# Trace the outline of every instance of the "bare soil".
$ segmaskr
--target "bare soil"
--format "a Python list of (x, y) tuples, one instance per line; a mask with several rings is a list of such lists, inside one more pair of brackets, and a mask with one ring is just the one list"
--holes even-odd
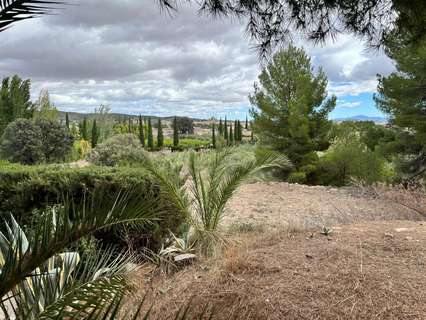
[[(142, 271), (134, 278), (138, 289), (131, 301), (138, 301), (147, 294), (147, 305), (153, 304), (152, 319), (173, 319), (179, 309), (191, 302), (193, 312), (200, 311), (206, 306), (214, 307), (214, 319), (325, 319), (426, 319), (426, 222), (421, 221), (421, 216), (404, 207), (365, 194), (356, 189), (334, 189), (322, 187), (310, 187), (280, 183), (258, 183), (243, 186), (228, 206), (228, 215), (224, 221), (228, 234), (231, 244), (218, 255), (183, 269), (173, 274), (158, 274), (150, 277)], [(320, 233), (323, 224), (333, 228), (333, 232), (327, 236)], [(257, 225), (263, 228), (235, 228), (242, 225)]]

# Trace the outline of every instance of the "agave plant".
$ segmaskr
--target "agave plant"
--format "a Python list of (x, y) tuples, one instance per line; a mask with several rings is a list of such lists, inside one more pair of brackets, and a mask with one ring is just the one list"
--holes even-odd
[(0, 305), (6, 319), (20, 318), (25, 319), (60, 319), (64, 318), (83, 319), (98, 316), (105, 316), (112, 305), (128, 291), (126, 276), (128, 263), (134, 261), (134, 257), (126, 253), (117, 254), (110, 250), (102, 250), (97, 256), (81, 257), (84, 262), (79, 264), (80, 256), (74, 252), (66, 252), (66, 248), (70, 246), (81, 238), (95, 231), (115, 225), (126, 223), (142, 225), (152, 222), (156, 217), (151, 204), (129, 199), (127, 192), (110, 197), (95, 193), (90, 201), (83, 200), (83, 204), (79, 205), (65, 200), (65, 205), (53, 208), (34, 223), (26, 234), (12, 216), (3, 226), (4, 232), (0, 232)]
[(8, 28), (12, 23), (23, 20), (33, 18), (37, 16), (49, 13), (55, 6), (65, 3), (59, 0), (57, 1), (46, 0), (42, 1), (38, 0), (0, 0), (0, 32), (1, 32)]

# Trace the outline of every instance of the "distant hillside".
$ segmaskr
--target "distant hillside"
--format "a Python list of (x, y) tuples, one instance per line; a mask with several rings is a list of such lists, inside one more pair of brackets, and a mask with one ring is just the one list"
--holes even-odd
[(355, 115), (357, 116), (353, 116), (344, 118), (339, 118), (331, 119), (336, 122), (349, 121), (372, 121), (376, 123), (387, 123), (387, 122), (386, 118), (382, 117), (374, 117), (363, 115)]
[[(68, 113), (70, 121), (74, 122), (79, 122), (86, 118), (90, 119), (95, 117), (97, 115), (94, 113), (87, 113), (69, 112), (59, 111), (59, 116), (60, 120), (65, 120), (65, 114)], [(117, 113), (109, 113), (108, 116), (114, 119), (119, 120), (128, 119), (129, 117), (133, 120), (134, 120), (138, 119), (139, 115), (133, 115)], [(173, 116), (166, 117), (162, 117), (152, 116), (142, 115), (143, 118), (147, 118), (149, 117), (152, 119), (156, 119), (160, 118), (163, 120), (172, 120)], [(204, 119), (191, 118), (192, 120), (197, 121), (201, 121)]]

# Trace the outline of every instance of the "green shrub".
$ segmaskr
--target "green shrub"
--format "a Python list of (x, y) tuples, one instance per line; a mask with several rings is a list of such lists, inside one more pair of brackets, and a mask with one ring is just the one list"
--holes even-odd
[(200, 149), (207, 148), (211, 146), (211, 140), (196, 139), (190, 138), (183, 138), (179, 139), (179, 144), (177, 147), (173, 147), (173, 140), (169, 138), (165, 139), (164, 140), (164, 146), (169, 147), (178, 151), (188, 149)]
[(128, 164), (141, 163), (147, 155), (140, 143), (139, 139), (133, 134), (119, 134), (108, 139), (94, 148), (88, 157), (89, 161), (97, 165), (114, 166), (120, 164)]
[[(152, 247), (157, 247), (165, 236), (169, 234), (169, 230), (178, 232), (183, 222), (183, 218), (176, 214), (176, 211), (165, 197), (161, 195), (160, 188), (142, 169), (126, 168), (113, 168), (92, 166), (84, 168), (67, 168), (62, 165), (38, 166), (25, 166), (13, 164), (0, 167), (0, 219), (12, 213), (17, 220), (24, 224), (28, 224), (31, 220), (37, 217), (37, 211), (41, 211), (46, 208), (62, 202), (63, 196), (68, 196), (78, 201), (85, 197), (89, 200), (94, 191), (103, 192), (107, 195), (113, 195), (120, 191), (127, 192), (139, 197), (143, 195), (144, 199), (151, 200), (156, 200), (156, 207), (152, 209), (162, 211), (161, 218), (158, 222), (143, 229), (133, 230), (126, 230), (127, 240), (132, 242), (132, 246), (139, 247), (145, 245)], [(120, 232), (104, 232), (96, 235), (105, 243), (119, 244), (126, 245), (122, 237), (117, 234), (123, 235), (123, 230), (114, 230)]]
[(302, 184), (306, 183), (307, 180), (307, 176), (306, 172), (296, 171), (289, 174), (287, 181), (290, 183), (295, 183)]

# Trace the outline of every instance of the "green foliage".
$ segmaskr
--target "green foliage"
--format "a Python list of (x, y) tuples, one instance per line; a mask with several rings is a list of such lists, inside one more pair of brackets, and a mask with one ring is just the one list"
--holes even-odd
[(233, 134), (232, 123), (229, 128), (229, 145), (234, 145), (234, 132)]
[(8, 125), (0, 139), (0, 154), (2, 158), (12, 162), (18, 162), (24, 164), (35, 164), (44, 160), (42, 149), (42, 135), (40, 127), (36, 126), (32, 121), (25, 119), (18, 119)]
[(24, 118), (28, 119), (32, 117), (33, 111), (33, 105), (30, 99), (30, 94), (31, 82), (29, 79), (23, 80), (17, 75), (15, 75), (11, 78), (7, 77), (2, 80), (2, 85), (0, 91), (0, 137), (8, 124), (20, 118)]
[(178, 124), (177, 119), (178, 118), (174, 117), (173, 124), (173, 147), (178, 147), (179, 143), (179, 139)]
[(293, 183), (304, 184), (307, 182), (307, 177), (306, 172), (300, 171), (294, 171), (296, 172), (291, 172), (287, 180), (289, 183)]
[(215, 127), (215, 123), (213, 123), (212, 128), (212, 144), (213, 148), (216, 148), (216, 138)]
[(148, 150), (153, 151), (154, 149), (154, 143), (152, 127), (151, 118), (148, 118), (147, 140), (147, 144)]
[(70, 123), (68, 111), (65, 115), (65, 122), (66, 128), (69, 132), (70, 130)]
[(228, 142), (228, 128), (227, 119), (225, 116), (224, 127), (224, 132), (223, 136), (227, 144)]
[[(40, 93), (38, 100), (35, 104), (34, 106), (33, 117), (35, 119), (42, 119), (47, 120), (53, 122), (58, 122), (59, 120), (59, 112), (55, 106), (51, 103), (49, 94), (47, 90), (42, 90)], [(69, 119), (68, 121), (68, 126), (69, 124)]]
[(253, 120), (252, 128), (263, 144), (269, 145), (276, 150), (285, 153), (297, 168), (306, 163), (305, 156), (315, 151), (326, 150), (329, 144), (328, 135), (331, 125), (327, 115), (335, 108), (336, 98), (326, 99), (327, 95), (326, 89), (327, 85), (327, 79), (325, 73), (320, 69), (317, 75), (313, 74), (310, 59), (303, 50), (290, 45), (287, 49), (280, 51), (274, 55), (271, 62), (264, 68), (259, 76), (259, 84), (255, 85), (254, 92), (250, 99), (253, 106), (251, 113)]
[(80, 133), (81, 139), (88, 141), (89, 141), (89, 131), (87, 118), (85, 117), (80, 125)]
[(92, 148), (95, 148), (97, 146), (99, 137), (99, 131), (97, 125), (96, 119), (93, 120), (92, 131), (91, 140)]
[(396, 67), (397, 71), (387, 76), (378, 76), (378, 93), (375, 97), (376, 104), (380, 110), (389, 115), (393, 124), (403, 129), (406, 131), (397, 136), (399, 142), (399, 150), (394, 150), (403, 155), (405, 164), (401, 168), (405, 174), (412, 176), (418, 175), (426, 170), (426, 120), (425, 116), (426, 104), (425, 94), (426, 82), (426, 39), (415, 45), (411, 44), (407, 44), (407, 34), (399, 34), (395, 33), (388, 40), (386, 46), (386, 52), (388, 56), (396, 62)]
[(162, 126), (160, 117), (159, 119), (158, 117), (158, 123), (157, 140), (157, 146), (160, 150), (164, 145), (164, 139)]
[(175, 117), (178, 130), (179, 134), (194, 134), (194, 131), (193, 120), (187, 117)]
[(97, 165), (114, 166), (121, 164), (140, 164), (147, 155), (136, 136), (132, 134), (120, 134), (114, 136), (99, 144), (92, 150), (88, 158), (89, 161)]
[(220, 136), (223, 136), (224, 134), (222, 119), (220, 118), (219, 124), (218, 127), (218, 131)]
[(175, 233), (179, 232), (183, 221), (182, 217), (176, 214), (176, 210), (169, 201), (162, 194), (160, 186), (141, 168), (115, 168), (91, 166), (84, 168), (67, 168), (63, 166), (35, 166), (5, 165), (0, 172), (0, 221), (12, 213), (16, 220), (24, 225), (28, 225), (34, 220), (42, 217), (41, 212), (48, 208), (61, 203), (65, 197), (79, 201), (83, 200), (92, 201), (94, 205), (101, 206), (94, 197), (100, 192), (108, 199), (119, 193), (125, 194), (132, 201), (143, 201), (140, 203), (155, 203), (151, 209), (158, 213), (158, 220), (150, 225), (143, 229), (137, 228), (115, 229), (96, 234), (97, 238), (101, 239), (103, 244), (119, 245), (123, 247), (130, 245), (136, 250), (144, 246), (155, 248), (159, 247), (163, 238), (171, 231)]
[(144, 126), (143, 122), (142, 117), (143, 116), (139, 115), (138, 128), (139, 140), (142, 147), (145, 147), (145, 141)]

